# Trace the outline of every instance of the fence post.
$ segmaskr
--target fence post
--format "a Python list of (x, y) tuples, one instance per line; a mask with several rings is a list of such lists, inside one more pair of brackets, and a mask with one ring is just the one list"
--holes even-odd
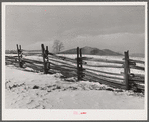
[(79, 57), (79, 47), (77, 47), (77, 69), (78, 81), (80, 80), (80, 73), (79, 62), (80, 58)]
[(17, 46), (18, 59), (19, 63), (19, 67), (23, 68), (22, 67), (22, 65), (20, 57), (22, 56), (20, 56), (21, 48), (21, 44), (20, 46), (20, 50), (17, 43), (16, 47)]
[(48, 54), (49, 50), (48, 52), (48, 46), (46, 46), (46, 57), (47, 61), (46, 61), (47, 73), (50, 68), (50, 64)]
[(47, 55), (46, 59), (47, 57), (47, 63), (49, 61), (48, 54), (48, 46), (46, 46), (46, 57)]
[(21, 45), (19, 45), (20, 49), (19, 48), (20, 54), (20, 63), (21, 69), (23, 67), (22, 54)]
[(47, 71), (45, 58), (45, 51), (44, 44), (41, 44), (42, 52), (43, 59), (43, 63), (44, 67), (43, 66), (44, 72), (44, 74), (47, 74)]
[(80, 63), (79, 61), (80, 65), (80, 77), (82, 80), (83, 75), (82, 62), (82, 49), (80, 49)]
[(126, 86), (126, 90), (129, 90), (129, 75), (130, 71), (129, 66), (129, 51), (125, 52), (124, 51), (125, 56), (125, 60), (124, 69), (124, 74), (125, 76), (124, 77)]
[(20, 56), (22, 59), (22, 54), (21, 45), (19, 45), (20, 49)]

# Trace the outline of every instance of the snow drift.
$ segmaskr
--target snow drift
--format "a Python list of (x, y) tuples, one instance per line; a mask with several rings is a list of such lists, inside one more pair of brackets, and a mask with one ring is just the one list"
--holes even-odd
[(8, 109), (143, 109), (144, 107), (144, 95), (141, 93), (135, 93), (131, 91), (127, 91), (119, 89), (114, 89), (105, 85), (97, 83), (86, 81), (75, 82), (77, 81), (74, 77), (68, 78), (63, 78), (61, 73), (53, 74), (48, 74), (46, 75), (42, 73), (29, 72), (29, 71), (33, 71), (33, 69), (26, 68), (27, 72), (20, 68), (17, 68), (11, 65), (8, 66), (5, 66), (6, 71), (5, 92), (5, 108)]

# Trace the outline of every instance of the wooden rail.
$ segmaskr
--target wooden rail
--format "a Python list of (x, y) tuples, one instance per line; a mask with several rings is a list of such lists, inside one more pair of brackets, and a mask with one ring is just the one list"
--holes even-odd
[(144, 72), (145, 68), (144, 67), (138, 66), (130, 66), (130, 68), (139, 70), (143, 70)]
[(131, 61), (138, 63), (145, 64), (145, 62), (143, 61), (131, 59), (128, 60)]
[(106, 78), (116, 79), (120, 80), (124, 80), (124, 78), (117, 77), (104, 75), (98, 74), (94, 74), (96, 73), (90, 72), (85, 70), (84, 73), (92, 75), (94, 75)]
[(28, 55), (26, 56), (31, 55), (42, 55), (42, 53), (23, 53), (23, 55)]
[(25, 67), (29, 67), (35, 70), (38, 70), (43, 71), (43, 67), (41, 66), (36, 65), (31, 63), (27, 63), (26, 62)]
[(113, 75), (124, 76), (124, 74), (116, 73), (109, 72), (97, 70), (92, 69), (88, 68), (83, 68), (86, 70), (93, 71), (99, 73), (103, 73)]
[(42, 54), (42, 51), (40, 50), (26, 50), (22, 49), (23, 52), (41, 52)]
[(65, 62), (59, 61), (54, 59), (54, 60), (50, 58), (49, 60), (52, 61), (63, 64), (69, 65), (73, 67), (77, 67), (71, 64), (69, 64)]
[(44, 64), (42, 63), (44, 62), (35, 60), (30, 59), (22, 58), (22, 61), (32, 63)]
[(126, 85), (122, 83), (118, 82), (114, 82), (116, 81), (114, 80), (109, 79), (111, 80), (108, 79), (104, 79), (100, 77), (96, 76), (95, 76), (90, 75), (86, 76), (82, 79), (88, 80), (95, 81), (93, 82), (98, 82), (102, 84), (105, 84), (112, 87), (117, 88), (126, 89)]
[[(58, 56), (53, 54), (54, 55), (50, 55), (49, 58), (56, 58), (60, 60), (72, 62), (73, 63), (77, 63), (77, 59), (74, 59), (63, 56)], [(83, 62), (84, 65), (86, 62)], [(51, 54), (52, 53), (49, 53), (47, 54)]]
[(134, 74), (133, 73), (134, 77), (138, 77), (145, 78), (145, 76), (141, 74)]
[(84, 66), (95, 67), (101, 67), (114, 68), (124, 68), (124, 66), (123, 65), (119, 66), (113, 65), (94, 65), (84, 64)]
[[(144, 86), (140, 84), (144, 83), (145, 76), (144, 75), (136, 74), (132, 74), (130, 69), (142, 70), (144, 72), (145, 68), (141, 66), (137, 66), (136, 62), (137, 63), (144, 64), (146, 62), (137, 60), (129, 59), (129, 52), (124, 52), (125, 56), (122, 61), (118, 60), (113, 60), (97, 58), (83, 57), (82, 56), (82, 50), (77, 47), (77, 58), (74, 59), (63, 56), (60, 56), (49, 52), (48, 50), (48, 46), (47, 45), (45, 50), (45, 48), (43, 44), (42, 43), (41, 48), (43, 50), (22, 50), (21, 48), (21, 44), (19, 47), (17, 44), (17, 48), (18, 56), (6, 56), (6, 61), (14, 63), (19, 63), (19, 66), (23, 68), (23, 64), (24, 64), (28, 67), (32, 68), (36, 70), (44, 71), (45, 74), (52, 73), (60, 72), (64, 75), (68, 76), (68, 75), (77, 77), (78, 81), (86, 79), (86, 80), (90, 80), (104, 84), (114, 87), (118, 88), (127, 89), (127, 90), (132, 89), (132, 83), (134, 83), (140, 89), (144, 89)], [(120, 68), (124, 70), (124, 72), (122, 73), (109, 72), (100, 70), (100, 67), (109, 68)], [(21, 55), (39, 55), (39, 53), (42, 57), (43, 61), (28, 59), (25, 58)], [(93, 65), (87, 63), (92, 62), (94, 62), (99, 62), (99, 65)], [(109, 63), (106, 65), (104, 64), (105, 65), (100, 64), (100, 62)], [(92, 69), (96, 67), (98, 67), (98, 69)], [(109, 64), (110, 63), (113, 63), (113, 65)]]
[(101, 62), (112, 63), (116, 64), (114, 63), (119, 64), (124, 64), (124, 61), (112, 60), (105, 59), (95, 58), (91, 58), (89, 59), (83, 59), (86, 61)]

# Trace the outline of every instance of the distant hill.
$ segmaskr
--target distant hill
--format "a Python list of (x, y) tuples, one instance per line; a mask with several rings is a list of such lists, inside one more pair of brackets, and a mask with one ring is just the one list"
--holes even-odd
[[(118, 55), (122, 55), (122, 54), (112, 51), (108, 49), (105, 49), (101, 50), (97, 48), (94, 48), (86, 46), (82, 48), (82, 54), (95, 55), (113, 55), (117, 56)], [(73, 49), (68, 50), (58, 53), (61, 54), (76, 54), (77, 53), (77, 49), (75, 48)]]

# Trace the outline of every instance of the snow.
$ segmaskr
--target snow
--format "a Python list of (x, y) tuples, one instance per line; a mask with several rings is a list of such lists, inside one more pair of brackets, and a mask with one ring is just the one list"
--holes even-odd
[(25, 70), (11, 65), (6, 65), (5, 68), (6, 75), (5, 78), (5, 108), (8, 109), (144, 109), (144, 95), (141, 93), (135, 93), (131, 91), (127, 91), (119, 89), (114, 89), (105, 85), (96, 82), (82, 81), (77, 82), (75, 78), (74, 77), (68, 78), (62, 78), (62, 74), (59, 73), (55, 74), (43, 74), (42, 72), (38, 73), (32, 72), (28, 72), (33, 69), (26, 68), (26, 72)]

